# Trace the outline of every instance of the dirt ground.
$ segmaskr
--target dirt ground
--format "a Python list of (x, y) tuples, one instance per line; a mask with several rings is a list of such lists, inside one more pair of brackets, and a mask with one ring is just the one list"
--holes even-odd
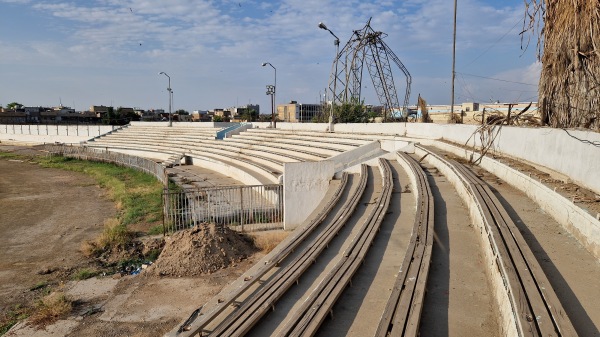
[[(19, 322), (4, 336), (157, 336), (169, 331), (180, 321), (220, 291), (222, 287), (237, 278), (264, 255), (258, 252), (245, 259), (236, 259), (235, 268), (223, 268), (210, 273), (192, 277), (159, 277), (143, 271), (138, 275), (105, 275), (81, 281), (70, 281), (72, 274), (83, 268), (93, 268), (93, 262), (85, 258), (80, 251), (80, 243), (94, 238), (100, 234), (105, 220), (115, 216), (116, 208), (92, 179), (83, 174), (53, 169), (41, 168), (36, 164), (21, 160), (0, 159), (0, 230), (3, 234), (0, 238), (3, 258), (0, 262), (0, 313), (7, 314), (17, 306), (31, 305), (50, 289), (62, 291), (74, 302), (74, 310), (68, 317), (44, 328), (33, 326), (26, 321)], [(36, 150), (0, 146), (0, 150), (28, 154)], [(39, 289), (31, 290), (41, 285)]]
[(92, 179), (84, 175), (65, 171), (41, 168), (37, 164), (16, 160), (5, 160), (0, 160), (0, 233), (0, 245), (3, 257), (0, 261), (0, 311), (5, 313), (17, 304), (37, 296), (38, 291), (30, 291), (34, 286), (44, 283), (54, 284), (77, 269), (85, 267), (88, 263), (79, 251), (80, 244), (85, 240), (92, 239), (102, 231), (104, 220), (114, 216), (116, 211), (114, 204), (107, 199), (101, 189), (97, 187)]

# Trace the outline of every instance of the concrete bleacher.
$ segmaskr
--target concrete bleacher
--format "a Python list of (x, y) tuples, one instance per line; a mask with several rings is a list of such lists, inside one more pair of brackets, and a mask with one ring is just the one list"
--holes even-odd
[(138, 123), (122, 129), (86, 142), (85, 146), (124, 152), (163, 161), (166, 165), (171, 166), (186, 156), (198, 161), (197, 164), (219, 170), (222, 166), (234, 171), (240, 171), (237, 178), (251, 176), (248, 181), (262, 183), (278, 183), (282, 174), (286, 163), (303, 162), (315, 162), (331, 158), (373, 142), (374, 137), (354, 137), (350, 134), (344, 135), (333, 135), (323, 132), (296, 132), (272, 129), (250, 129), (223, 140), (216, 139), (216, 134), (223, 128), (196, 126), (182, 126), (142, 125)]
[(240, 176), (249, 176), (252, 183), (271, 183), (278, 182), (278, 178), (282, 173), (284, 160), (294, 160), (287, 158), (274, 158), (272, 154), (264, 155), (257, 153), (243, 153), (237, 149), (226, 146), (219, 146), (224, 142), (215, 140), (217, 133), (223, 128), (149, 126), (132, 125), (116, 132), (88, 141), (84, 146), (108, 149), (112, 151), (131, 153), (141, 156), (161, 160), (166, 163), (173, 158), (182, 158), (186, 156), (200, 160), (208, 161), (214, 165), (220, 165), (235, 171), (246, 171), (246, 173), (240, 173)]

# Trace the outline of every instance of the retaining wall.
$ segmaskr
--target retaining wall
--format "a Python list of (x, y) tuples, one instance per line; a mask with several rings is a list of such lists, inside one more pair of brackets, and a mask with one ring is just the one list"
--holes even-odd
[[(224, 128), (229, 127), (233, 125), (238, 125), (241, 123), (225, 122), (183, 122), (173, 121), (172, 124), (175, 127), (186, 127), (209, 128)], [(168, 121), (154, 122), (132, 121), (129, 125), (136, 126), (149, 126), (166, 127), (170, 124)]]
[(329, 187), (329, 183), (335, 172), (335, 163), (332, 161), (321, 161), (317, 162), (308, 162), (286, 163), (284, 165), (283, 185), (284, 191), (284, 229), (291, 230), (302, 224), (320, 203), (326, 194)]
[(78, 143), (104, 134), (119, 128), (121, 126), (101, 125), (56, 125), (34, 124), (0, 124), (0, 140), (12, 141), (38, 144), (51, 143)]

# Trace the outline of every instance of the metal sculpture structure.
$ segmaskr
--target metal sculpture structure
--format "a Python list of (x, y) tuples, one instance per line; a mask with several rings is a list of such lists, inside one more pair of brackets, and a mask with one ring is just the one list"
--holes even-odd
[[(352, 36), (345, 46), (338, 54), (333, 63), (329, 86), (328, 95), (334, 95), (332, 102), (347, 103), (361, 102), (361, 95), (363, 68), (367, 68), (380, 103), (384, 108), (383, 114), (384, 120), (393, 119), (407, 119), (407, 108), (410, 95), (411, 75), (401, 61), (383, 40), (387, 34), (373, 30), (370, 24), (371, 18), (361, 30), (355, 30)], [(405, 96), (402, 107), (400, 106), (392, 69), (392, 61), (406, 77), (406, 85)]]

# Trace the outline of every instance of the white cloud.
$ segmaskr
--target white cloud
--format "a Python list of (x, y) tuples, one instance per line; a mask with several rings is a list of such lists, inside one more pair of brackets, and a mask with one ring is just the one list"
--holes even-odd
[[(152, 81), (139, 90), (127, 83), (115, 83), (112, 89), (125, 99), (132, 96), (130, 105), (163, 104), (162, 100), (143, 91), (154, 90), (157, 69), (173, 73), (178, 103), (188, 109), (232, 105), (238, 95), (241, 102), (253, 99), (263, 105), (269, 105), (263, 86), (271, 80), (272, 73), (261, 67), (260, 63), (267, 60), (278, 68), (278, 102), (289, 99), (314, 101), (327, 84), (335, 49), (332, 36), (316, 26), (322, 20), (340, 39), (342, 48), (354, 30), (362, 28), (370, 17), (373, 29), (389, 34), (385, 40), (414, 76), (413, 96), (420, 92), (432, 102), (446, 103), (449, 93), (450, 62), (452, 15), (452, 2), (445, 0), (386, 0), (382, 1), (282, 0), (277, 2), (252, 0), (197, 1), (187, 0), (101, 0), (81, 2), (56, 1), (31, 3), (23, 0), (0, 0), (30, 10), (52, 22), (51, 29), (38, 39), (14, 40), (4, 37), (2, 41), (3, 51), (2, 64), (19, 65), (71, 66), (80, 69), (82, 78), (93, 79), (100, 73), (126, 73), (132, 81)], [(458, 50), (461, 64), (465, 64), (502, 36), (521, 16), (521, 4), (496, 6), (486, 5), (478, 0), (464, 0), (459, 3)], [(523, 71), (532, 62), (514, 61), (508, 46), (515, 42), (507, 37), (462, 72), (470, 71), (492, 77), (501, 76), (511, 79), (516, 76), (503, 72), (518, 69), (515, 75), (527, 76), (527, 82), (537, 82), (535, 70)], [(497, 87), (478, 91), (478, 84), (470, 77), (463, 88), (477, 96), (488, 97)], [(484, 71), (476, 67), (491, 66), (494, 70)]]

